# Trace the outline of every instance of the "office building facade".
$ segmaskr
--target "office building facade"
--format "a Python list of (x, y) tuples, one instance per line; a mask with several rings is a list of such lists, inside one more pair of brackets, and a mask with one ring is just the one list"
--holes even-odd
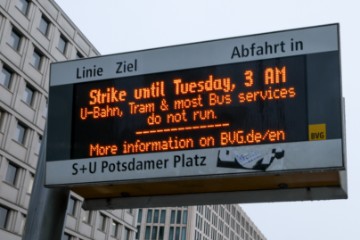
[[(51, 62), (87, 57), (97, 56), (99, 53), (53, 0), (0, 0), (0, 239), (13, 240), (19, 240), (23, 236), (29, 201), (33, 185), (47, 115), (48, 101), (49, 74)], [(136, 211), (132, 210), (98, 211), (86, 211), (81, 208), (82, 197), (71, 194), (67, 214), (63, 239), (81, 239), (85, 240), (96, 239), (134, 239), (136, 228)]]
[(233, 205), (216, 205), (196, 206), (182, 207), (160, 208), (139, 209), (138, 214), (138, 222), (136, 240), (185, 240), (189, 239), (200, 240), (266, 240), (266, 238), (242, 209), (239, 205), (231, 204)]

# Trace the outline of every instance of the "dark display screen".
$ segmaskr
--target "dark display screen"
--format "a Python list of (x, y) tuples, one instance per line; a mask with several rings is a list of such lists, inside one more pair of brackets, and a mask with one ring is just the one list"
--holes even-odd
[(72, 143), (71, 159), (117, 155), (186, 150), (206, 148), (228, 147), (245, 145), (304, 141), (308, 141), (308, 118), (306, 62), (306, 56), (290, 57), (205, 67), (152, 74), (75, 84), (73, 95)]

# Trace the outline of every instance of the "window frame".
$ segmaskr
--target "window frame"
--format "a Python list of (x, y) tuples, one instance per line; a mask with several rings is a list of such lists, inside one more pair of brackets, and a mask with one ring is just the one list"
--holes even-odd
[[(14, 140), (20, 144), (22, 145), (26, 145), (27, 140), (28, 128), (26, 125), (19, 121), (18, 121), (16, 126)], [(18, 128), (20, 127), (21, 129)]]
[(66, 210), (67, 214), (71, 216), (76, 217), (77, 209), (77, 201), (78, 201), (75, 197), (71, 196), (70, 196), (68, 201), (68, 205)]
[(1, 80), (0, 84), (6, 88), (6, 89), (10, 90), (11, 88), (11, 87), (15, 72), (11, 69), (5, 65), (3, 65), (0, 74), (0, 76), (4, 76), (4, 78), (5, 79)]
[(69, 43), (68, 39), (62, 34), (60, 34), (58, 41), (57, 47), (60, 52), (64, 55), (66, 55), (67, 48)]
[(87, 224), (91, 225), (91, 221), (93, 212), (90, 210), (84, 210), (83, 208), (83, 211), (82, 222)]
[(6, 111), (1, 108), (0, 109), (0, 133), (4, 132), (3, 131), (3, 125), (5, 121), (6, 115)]
[(114, 220), (113, 221), (112, 219), (111, 224), (110, 236), (117, 238), (119, 234), (119, 229), (120, 223)]
[(106, 228), (106, 220), (107, 216), (102, 213), (99, 212), (99, 220), (97, 225), (97, 229), (100, 231), (105, 232)]
[(39, 22), (38, 28), (39, 32), (41, 32), (44, 36), (48, 37), (50, 29), (51, 22), (43, 13), (42, 15)]
[(8, 184), (12, 186), (17, 187), (19, 173), (20, 171), (20, 167), (17, 165), (9, 161), (8, 160), (8, 165), (5, 176), (4, 181)]
[(10, 47), (17, 52), (19, 52), (20, 51), (22, 42), (23, 36), (20, 31), (13, 27), (10, 34), (10, 37), (7, 42)]
[[(28, 0), (18, 0), (16, 4), (16, 8), (25, 16), (28, 16), (29, 11), (30, 7), (30, 2), (32, 1)], [(21, 4), (21, 6), (18, 5)]]
[(25, 90), (24, 88), (23, 102), (25, 102), (28, 106), (33, 107), (34, 105), (36, 93), (36, 89), (31, 86), (30, 84), (26, 83)]
[(29, 196), (32, 192), (34, 186), (35, 176), (33, 173), (30, 173), (30, 176), (28, 181), (27, 194), (29, 194)]
[[(8, 228), (10, 217), (11, 209), (5, 206), (1, 205), (0, 206), (0, 229), (4, 229), (7, 230)], [(5, 214), (2, 213), (5, 212)]]
[(76, 59), (80, 59), (84, 58), (84, 56), (81, 52), (77, 51), (76, 54)]
[(31, 64), (36, 70), (41, 71), (42, 66), (43, 64), (43, 60), (44, 56), (41, 51), (40, 51), (36, 48), (34, 48), (33, 53), (31, 57), (31, 61), (30, 62)]

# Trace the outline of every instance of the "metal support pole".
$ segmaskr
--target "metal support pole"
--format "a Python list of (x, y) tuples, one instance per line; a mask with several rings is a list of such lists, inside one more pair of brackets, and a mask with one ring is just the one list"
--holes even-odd
[(38, 162), (38, 165), (34, 181), (34, 185), (30, 201), (23, 239), (24, 240), (61, 240), (63, 234), (67, 205), (69, 197), (69, 190), (59, 188), (55, 189), (45, 188), (44, 184), (45, 182), (46, 145), (46, 131), (45, 131), (43, 144), (42, 145)]

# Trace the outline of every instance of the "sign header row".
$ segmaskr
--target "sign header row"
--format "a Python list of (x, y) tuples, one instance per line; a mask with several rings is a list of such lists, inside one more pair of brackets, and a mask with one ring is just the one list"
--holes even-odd
[(338, 24), (328, 25), (299, 29), (247, 36), (190, 44), (117, 54), (65, 62), (53, 64), (51, 71), (51, 81), (50, 86), (62, 85), (94, 81), (113, 78), (117, 78), (177, 70), (203, 67), (208, 66), (252, 61), (257, 60), (300, 55), (333, 51), (339, 50), (338, 31)]

